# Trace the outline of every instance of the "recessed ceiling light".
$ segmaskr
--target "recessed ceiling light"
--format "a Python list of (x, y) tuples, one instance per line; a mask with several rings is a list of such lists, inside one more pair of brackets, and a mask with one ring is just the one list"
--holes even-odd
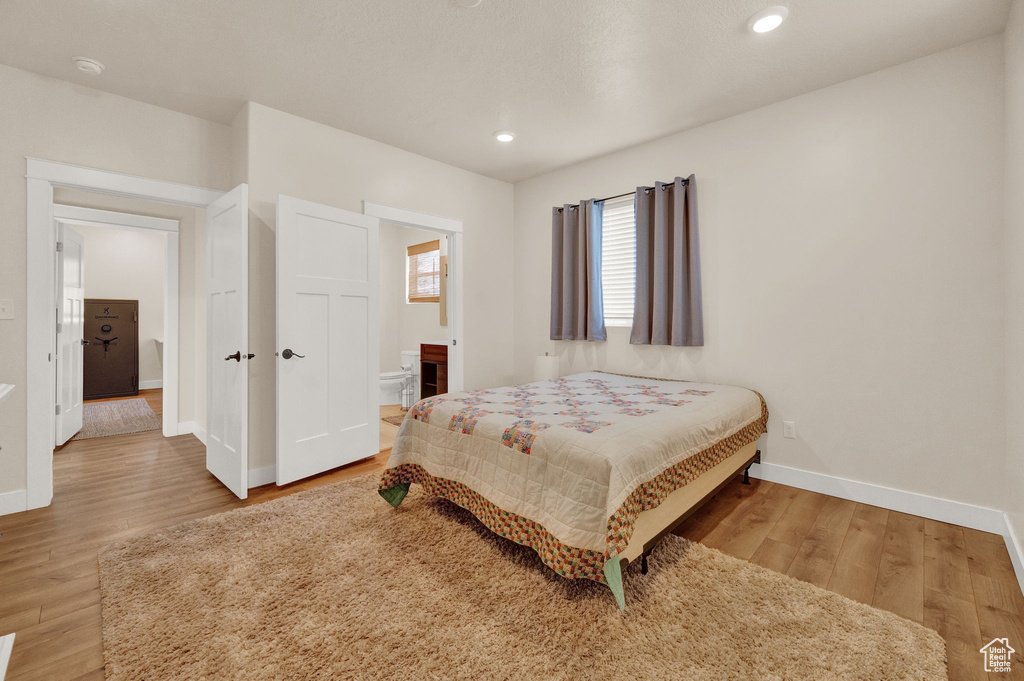
[(500, 142), (507, 143), (512, 142), (515, 137), (515, 133), (508, 131), (498, 131), (494, 133), (495, 139)]
[(779, 27), (788, 16), (788, 8), (781, 6), (772, 6), (757, 13), (748, 21), (748, 26), (754, 33), (767, 33)]
[(83, 72), (93, 75), (98, 75), (102, 73), (105, 68), (103, 64), (96, 60), (84, 57), (75, 57), (73, 60), (76, 67)]

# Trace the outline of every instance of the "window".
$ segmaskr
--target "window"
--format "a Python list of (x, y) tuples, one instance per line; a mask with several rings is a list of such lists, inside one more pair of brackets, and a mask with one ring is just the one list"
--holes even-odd
[(635, 266), (636, 246), (634, 195), (606, 201), (603, 211), (601, 279), (602, 283), (604, 312), (606, 326), (632, 326), (634, 307), (636, 264)]
[(439, 240), (408, 246), (408, 303), (438, 303), (440, 299), (440, 253)]

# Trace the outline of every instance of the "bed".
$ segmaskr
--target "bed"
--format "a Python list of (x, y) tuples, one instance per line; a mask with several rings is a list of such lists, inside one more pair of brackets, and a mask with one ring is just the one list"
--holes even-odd
[(768, 409), (761, 395), (746, 388), (588, 371), (548, 381), (441, 395), (421, 400), (411, 408), (401, 426), (379, 486), (379, 494), (396, 508), (414, 483), (469, 510), (493, 532), (534, 549), (546, 565), (567, 578), (585, 578), (608, 584), (621, 608), (625, 608), (621, 568), (640, 557), (644, 562), (654, 544), (756, 458), (756, 440), (767, 428)]

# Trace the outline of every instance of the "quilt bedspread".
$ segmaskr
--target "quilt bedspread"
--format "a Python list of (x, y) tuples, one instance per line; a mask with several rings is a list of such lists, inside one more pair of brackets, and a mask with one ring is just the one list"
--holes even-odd
[(767, 408), (759, 393), (740, 387), (662, 379), (641, 378), (600, 372), (589, 372), (529, 384), (441, 395), (415, 403), (401, 426), (380, 484), (381, 490), (412, 481), (469, 509), (494, 531), (535, 548), (545, 563), (567, 576), (603, 580), (600, 566), (627, 546), (636, 516), (766, 432)]

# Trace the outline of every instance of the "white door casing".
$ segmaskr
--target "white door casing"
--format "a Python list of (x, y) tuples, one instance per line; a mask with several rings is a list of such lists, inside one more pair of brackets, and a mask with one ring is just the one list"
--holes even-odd
[(110, 171), (26, 157), (26, 305), (25, 309), (26, 367), (25, 381), (27, 469), (23, 498), (4, 504), (4, 508), (15, 512), (48, 506), (53, 499), (53, 451), (55, 436), (56, 332), (55, 302), (58, 298), (55, 250), (57, 237), (54, 221), (54, 188), (59, 187), (117, 195), (205, 209), (225, 192), (218, 190), (181, 184)]
[(379, 452), (379, 255), (379, 222), (377, 218), (281, 195), (277, 205), (277, 485), (286, 484), (373, 455)]
[(248, 399), (248, 185), (241, 184), (207, 206), (207, 357), (206, 370), (207, 392), (207, 469), (239, 498), (247, 498), (248, 457), (247, 453)]
[(59, 304), (57, 309), (56, 398), (55, 446), (61, 446), (82, 429), (83, 422), (83, 385), (84, 293), (84, 239), (81, 233), (64, 224), (57, 222), (58, 239), (57, 264), (57, 292), (59, 296)]

